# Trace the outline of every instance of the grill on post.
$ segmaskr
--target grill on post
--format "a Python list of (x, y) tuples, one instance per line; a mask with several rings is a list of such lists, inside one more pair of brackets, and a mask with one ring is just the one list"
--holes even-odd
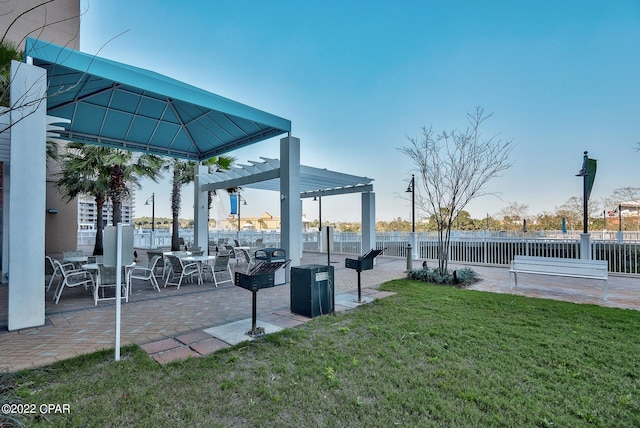
[(373, 269), (373, 262), (376, 257), (384, 251), (382, 250), (371, 250), (364, 255), (357, 258), (359, 259), (351, 259), (347, 258), (345, 261), (345, 267), (356, 270), (358, 274), (358, 298), (357, 302), (360, 303), (362, 302), (361, 297), (361, 272), (364, 270), (369, 270)]
[(292, 260), (283, 260), (285, 261), (262, 262), (253, 267), (248, 274), (240, 272), (235, 272), (234, 281), (235, 285), (243, 288), (252, 292), (252, 323), (251, 330), (245, 334), (254, 337), (263, 335), (265, 331), (263, 327), (256, 327), (256, 321), (257, 293), (260, 289), (273, 287), (284, 283), (276, 283), (275, 278), (276, 274), (280, 269), (284, 269)]

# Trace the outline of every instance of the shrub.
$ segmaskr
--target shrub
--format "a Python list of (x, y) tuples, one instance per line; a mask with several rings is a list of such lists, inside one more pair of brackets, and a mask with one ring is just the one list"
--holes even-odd
[(465, 286), (475, 282), (478, 278), (477, 273), (470, 268), (464, 268), (456, 270), (449, 270), (443, 275), (435, 268), (423, 267), (423, 268), (410, 271), (407, 275), (408, 279), (438, 284), (461, 286)]

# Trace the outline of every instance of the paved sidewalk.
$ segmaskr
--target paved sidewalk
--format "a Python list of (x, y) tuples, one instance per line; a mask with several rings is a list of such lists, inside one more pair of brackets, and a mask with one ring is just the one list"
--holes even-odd
[[(217, 288), (212, 284), (185, 284), (178, 290), (173, 287), (162, 288), (160, 293), (141, 282), (135, 284), (130, 302), (122, 305), (121, 345), (138, 343), (157, 361), (161, 363), (210, 353), (241, 340), (251, 339), (243, 333), (249, 330), (252, 304), (250, 292), (229, 283)], [(79, 355), (113, 347), (115, 334), (114, 323), (114, 303), (101, 301), (96, 307), (88, 293), (82, 288), (65, 290), (58, 305), (53, 304), (51, 297), (53, 290), (47, 294), (45, 326), (9, 332), (6, 325), (7, 286), (0, 288), (0, 367), (11, 371), (42, 366)], [(602, 301), (602, 286), (596, 281), (557, 277), (526, 275), (519, 276), (519, 288), (510, 290), (508, 269), (503, 267), (472, 266), (482, 279), (472, 286), (472, 290), (500, 293), (505, 293), (640, 310), (640, 279), (636, 277), (611, 276), (609, 280), (609, 298), (607, 302)], [(257, 301), (258, 326), (266, 326), (267, 332), (299, 325), (309, 319), (290, 312), (290, 288), (287, 284), (259, 291)], [(386, 281), (405, 277), (406, 260), (383, 257), (377, 257), (374, 269), (361, 273), (363, 300), (386, 297), (389, 293), (380, 292), (377, 287)], [(331, 262), (335, 269), (336, 310), (347, 310), (357, 305), (357, 272), (344, 267), (345, 255), (333, 254)], [(326, 255), (305, 253), (302, 264), (327, 264)], [(235, 329), (232, 335), (225, 328)], [(143, 261), (147, 254), (140, 254)]]

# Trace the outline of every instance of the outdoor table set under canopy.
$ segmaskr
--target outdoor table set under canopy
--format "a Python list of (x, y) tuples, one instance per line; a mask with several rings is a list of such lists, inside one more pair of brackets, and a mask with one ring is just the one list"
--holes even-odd
[[(44, 269), (35, 269), (25, 257), (9, 257), (10, 254), (43, 254), (46, 217), (46, 141), (53, 139), (93, 144), (198, 161), (202, 161), (262, 141), (287, 134), (280, 139), (280, 160), (266, 159), (263, 165), (242, 166), (242, 175), (236, 179), (210, 174), (200, 165), (195, 172), (194, 201), (194, 245), (208, 248), (208, 215), (207, 192), (233, 182), (250, 187), (267, 186), (281, 194), (281, 244), (291, 259), (291, 266), (299, 265), (302, 252), (302, 216), (300, 198), (338, 194), (354, 191), (362, 193), (363, 231), (363, 249), (371, 248), (375, 242), (375, 200), (370, 179), (362, 177), (337, 186), (332, 180), (339, 178), (339, 173), (300, 166), (300, 139), (291, 136), (291, 121), (154, 72), (30, 38), (25, 43), (25, 63), (12, 62), (11, 99), (16, 107), (7, 115), (10, 138), (2, 140), (11, 150), (0, 150), (0, 161), (5, 162), (3, 196), (8, 203), (5, 207), (5, 220), (12, 225), (3, 235), (3, 282), (9, 282), (9, 330), (39, 326), (45, 323)], [(21, 189), (30, 189), (29, 198), (22, 194)]]

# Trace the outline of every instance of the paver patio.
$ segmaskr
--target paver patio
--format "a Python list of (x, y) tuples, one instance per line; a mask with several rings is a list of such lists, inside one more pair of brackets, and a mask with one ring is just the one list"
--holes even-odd
[[(173, 287), (162, 288), (160, 294), (144, 283), (134, 283), (132, 298), (122, 306), (121, 344), (139, 344), (153, 358), (160, 363), (208, 354), (231, 344), (211, 334), (214, 328), (251, 319), (251, 292), (230, 284), (216, 288), (212, 283), (183, 285), (178, 291)], [(56, 361), (99, 350), (113, 348), (115, 333), (115, 314), (113, 302), (101, 302), (95, 307), (89, 293), (82, 288), (65, 290), (59, 304), (55, 305), (51, 298), (53, 291), (47, 294), (45, 326), (9, 332), (6, 324), (7, 286), (0, 286), (0, 367), (10, 371), (47, 365)], [(518, 289), (510, 289), (508, 269), (503, 267), (472, 266), (482, 279), (472, 286), (472, 290), (505, 293), (640, 310), (640, 277), (609, 276), (609, 301), (602, 301), (601, 287), (578, 279), (529, 275), (520, 277)], [(261, 322), (281, 328), (290, 328), (309, 320), (305, 317), (290, 312), (290, 286), (286, 284), (258, 291), (257, 316)], [(363, 301), (390, 295), (377, 289), (379, 285), (389, 280), (405, 277), (406, 260), (380, 256), (373, 270), (365, 271), (361, 275)], [(348, 310), (357, 305), (352, 303), (357, 299), (357, 272), (344, 267), (345, 254), (332, 254), (331, 262), (335, 269), (336, 310)], [(326, 254), (304, 253), (302, 264), (326, 264)], [(146, 261), (144, 251), (139, 251), (142, 261)]]

